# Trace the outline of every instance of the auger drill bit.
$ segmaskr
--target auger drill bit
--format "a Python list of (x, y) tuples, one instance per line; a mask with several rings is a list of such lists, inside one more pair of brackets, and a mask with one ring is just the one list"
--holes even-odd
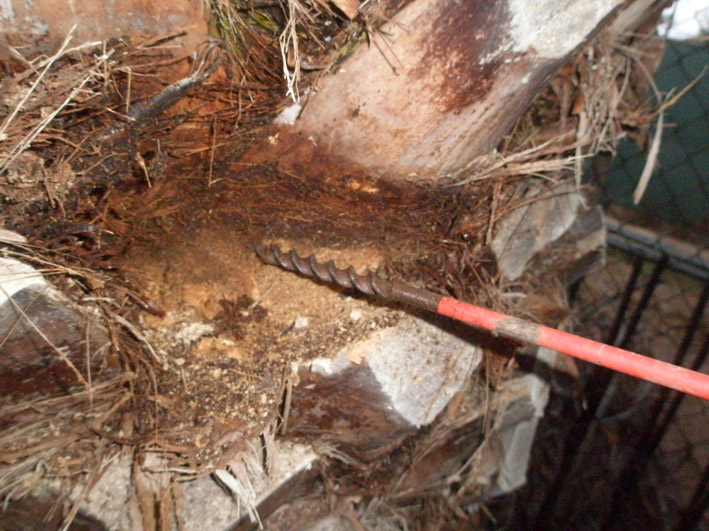
[(337, 268), (332, 260), (323, 265), (312, 256), (304, 259), (294, 251), (282, 252), (279, 246), (265, 246), (253, 243), (254, 250), (263, 262), (328, 283), (332, 283), (347, 289), (354, 289), (368, 295), (416, 306), (476, 326), (489, 330), (496, 334), (548, 348), (622, 373), (627, 374), (705, 399), (709, 401), (709, 376), (704, 374), (625, 350), (521, 319), (489, 310), (411, 286), (400, 281), (381, 279), (373, 273), (367, 275), (357, 274), (352, 266), (346, 269)]
[(391, 281), (377, 277), (375, 273), (365, 275), (357, 274), (352, 266), (345, 269), (337, 268), (332, 260), (324, 264), (317, 262), (313, 255), (303, 259), (293, 250), (283, 253), (278, 245), (266, 246), (254, 243), (253, 248), (261, 260), (266, 264), (278, 266), (289, 271), (295, 272), (307, 277), (313, 277), (323, 282), (332, 283), (347, 289), (354, 289), (370, 296), (378, 296), (384, 299), (413, 305), (437, 313), (440, 296), (428, 291), (414, 287), (396, 280)]

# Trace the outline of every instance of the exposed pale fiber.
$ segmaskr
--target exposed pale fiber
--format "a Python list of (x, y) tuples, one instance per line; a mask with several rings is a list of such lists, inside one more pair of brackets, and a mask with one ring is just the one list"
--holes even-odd
[(583, 42), (586, 38), (609, 13), (622, 2), (618, 0), (568, 0), (564, 1), (554, 0), (509, 0), (509, 8), (511, 16), (511, 36), (514, 42), (512, 51), (523, 52), (534, 50), (543, 58), (562, 58)]

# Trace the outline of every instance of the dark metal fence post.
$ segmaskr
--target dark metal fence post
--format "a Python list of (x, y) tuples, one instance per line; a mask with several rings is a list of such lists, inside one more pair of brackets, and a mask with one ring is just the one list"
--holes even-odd
[[(709, 463), (707, 463), (702, 476), (688, 505), (685, 510), (681, 519), (677, 526), (675, 527), (675, 531), (688, 531), (697, 527), (704, 514), (709, 507)], [(702, 349), (694, 364), (697, 368), (702, 365), (709, 355), (709, 335), (708, 333)], [(679, 407), (679, 402), (675, 407), (675, 411)], [(679, 397), (678, 401), (681, 401), (683, 397)]]
[[(620, 476), (612, 497), (613, 503), (610, 511), (602, 529), (608, 529), (617, 518), (623, 504), (623, 493), (628, 491), (632, 485), (637, 483), (666, 431), (685, 395), (663, 388), (658, 390), (658, 395), (650, 409), (649, 420), (638, 445), (632, 454)], [(709, 281), (707, 281), (694, 308), (683, 338), (674, 357), (673, 364), (682, 365), (698, 328), (709, 300)], [(695, 370), (699, 369), (704, 362), (707, 354), (704, 350), (695, 360), (691, 367)]]
[[(554, 519), (560, 494), (573, 467), (580, 450), (589, 433), (593, 428), (595, 418), (612, 376), (611, 372), (604, 369), (599, 369), (590, 380), (586, 387), (589, 397), (587, 409), (570, 430), (566, 438), (562, 458), (558, 468), (558, 473), (545, 496), (536, 519), (535, 530), (546, 530)], [(649, 280), (644, 289), (641, 299), (630, 317), (626, 331), (620, 343), (627, 346), (627, 340), (633, 333), (642, 315), (643, 310), (652, 296), (663, 272), (667, 266), (667, 260), (664, 256), (655, 266)], [(643, 257), (635, 257), (633, 270), (626, 285), (609, 338), (612, 344), (617, 344), (618, 335), (628, 309), (644, 263)], [(598, 392), (599, 386), (602, 386), (602, 392)]]

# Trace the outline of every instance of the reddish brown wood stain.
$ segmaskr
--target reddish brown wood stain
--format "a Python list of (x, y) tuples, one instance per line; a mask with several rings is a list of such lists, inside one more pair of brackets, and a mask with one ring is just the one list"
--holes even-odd
[[(446, 2), (441, 4), (440, 10), (432, 24), (433, 32), (426, 41), (423, 55), (418, 66), (411, 71), (410, 75), (415, 78), (429, 78), (426, 82), (440, 93), (440, 106), (443, 113), (454, 112), (483, 99), (491, 89), (496, 73), (504, 63), (505, 59), (511, 60), (515, 54), (503, 51), (505, 44), (509, 42), (506, 30), (509, 18), (506, 2)], [(435, 79), (430, 79), (431, 71), (437, 74)]]
[(300, 381), (298, 386), (294, 388), (289, 426), (289, 435), (312, 437), (332, 441), (349, 454), (365, 461), (373, 460), (389, 452), (402, 438), (415, 432), (415, 428), (392, 408), (390, 400), (382, 391), (370, 369), (365, 365), (358, 365), (331, 376), (326, 376), (303, 369), (299, 375)]
[[(88, 317), (66, 302), (52, 298), (41, 291), (27, 289), (15, 294), (12, 303), (7, 301), (0, 306), (0, 384), (4, 397), (11, 397), (15, 400), (35, 395), (46, 395), (66, 392), (80, 384), (73, 370), (56, 353), (55, 349), (61, 349), (69, 361), (85, 378), (89, 378), (86, 365), (87, 349), (93, 354), (109, 342), (105, 329), (97, 323), (95, 317), (87, 322)], [(111, 367), (107, 364), (92, 363), (91, 378), (95, 381), (104, 380), (116, 375), (116, 367)], [(20, 314), (16, 307), (21, 308), (25, 316)], [(36, 328), (42, 331), (43, 337), (37, 332)], [(28, 318), (35, 326), (27, 324)]]
[(311, 96), (296, 126), (303, 136), (324, 149), (393, 179), (405, 177), (412, 173), (428, 177), (453, 173), (463, 168), (474, 158), (491, 150), (509, 130), (538, 91), (562, 62), (537, 57), (533, 51), (513, 52), (514, 43), (508, 35), (509, 17), (506, 0), (457, 2), (453, 0), (419, 0), (406, 6), (372, 38), (377, 45), (361, 47), (344, 63), (339, 71), (324, 78), (317, 92)]

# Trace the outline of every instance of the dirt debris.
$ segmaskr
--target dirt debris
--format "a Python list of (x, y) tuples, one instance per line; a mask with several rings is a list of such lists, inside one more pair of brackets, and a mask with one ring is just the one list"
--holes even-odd
[[(369, 333), (376, 328), (394, 325), (398, 319), (396, 309), (373, 306), (363, 299), (259, 263), (248, 247), (241, 252), (232, 252), (239, 246), (233, 238), (214, 235), (215, 226), (208, 229), (214, 234), (207, 248), (188, 245), (175, 239), (153, 256), (138, 245), (120, 261), (135, 270), (142, 268), (141, 274), (161, 279), (159, 285), (153, 284), (147, 291), (167, 312), (164, 318), (145, 315), (143, 319), (147, 336), (161, 360), (162, 370), (156, 373), (158, 388), (164, 390), (154, 400), (160, 407), (159, 418), (165, 439), (172, 446), (186, 448), (193, 444), (197, 463), (223, 457), (224, 448), (218, 444), (220, 439), (238, 432), (241, 441), (258, 434), (259, 426), (277, 415), (283, 389), (283, 378), (291, 375), (291, 367), (319, 357), (331, 357), (353, 340)], [(360, 264), (371, 264), (375, 251), (361, 253), (351, 250), (337, 257), (338, 261), (357, 257)], [(179, 268), (168, 259), (173, 253), (180, 254)], [(331, 250), (315, 251), (322, 258), (333, 256)], [(359, 319), (351, 319), (353, 309), (358, 309)], [(193, 241), (194, 237), (185, 232), (186, 239)]]

